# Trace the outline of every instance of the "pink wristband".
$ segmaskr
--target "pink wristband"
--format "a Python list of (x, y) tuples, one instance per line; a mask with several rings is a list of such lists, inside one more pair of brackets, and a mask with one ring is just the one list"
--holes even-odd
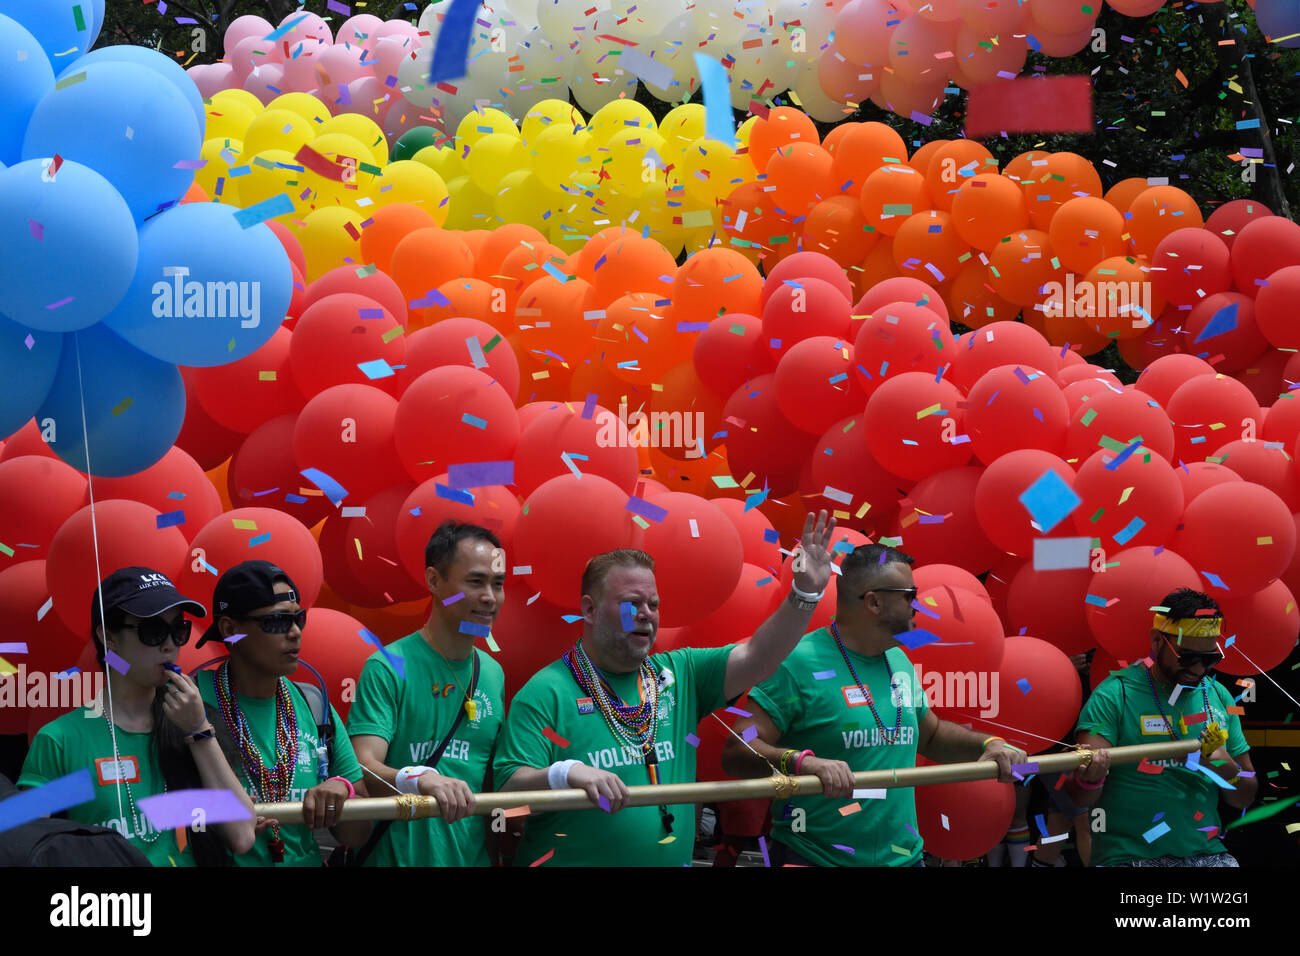
[(1105, 783), (1104, 779), (1096, 783), (1088, 783), (1082, 780), (1077, 776), (1073, 776), (1073, 782), (1080, 788), (1088, 790), (1094, 790), (1102, 788)]
[(806, 757), (815, 756), (815, 754), (810, 750), (804, 750), (799, 753), (795, 759), (794, 770), (797, 776), (801, 771), (801, 766), (803, 761)]
[(354, 785), (351, 782), (340, 776), (333, 776), (335, 777), (328, 778), (326, 782), (337, 780), (344, 783), (348, 791), (348, 799), (352, 799), (356, 797), (356, 793)]

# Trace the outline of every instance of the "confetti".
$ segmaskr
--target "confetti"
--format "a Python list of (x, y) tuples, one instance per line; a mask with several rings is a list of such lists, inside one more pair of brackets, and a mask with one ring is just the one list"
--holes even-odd
[(630, 496), (625, 506), (625, 510), (644, 517), (652, 522), (661, 523), (667, 516), (667, 510), (635, 496)]
[(468, 53), (478, 4), (478, 0), (453, 0), (443, 16), (442, 23), (434, 48), (429, 78), (429, 85), (462, 78), (468, 73)]
[(105, 648), (105, 660), (107, 664), (120, 674), (126, 675), (130, 668), (130, 664), (126, 661), (110, 648)]
[(1004, 82), (982, 84), (969, 92), (967, 99), (965, 137), (975, 139), (1007, 132), (1094, 132), (1092, 88), (1089, 76), (1036, 76), (1010, 79)]
[(941, 641), (941, 636), (919, 628), (896, 634), (894, 638), (909, 650), (914, 650), (925, 645)]
[(236, 222), (244, 229), (248, 229), (265, 221), (294, 211), (293, 202), (287, 194), (282, 193), (276, 196), (235, 212), (234, 217)]
[(499, 485), (504, 486), (514, 484), (514, 461), (487, 461), (450, 465), (447, 471), (449, 483), (454, 488), (461, 490)]
[(1147, 843), (1151, 843), (1170, 832), (1171, 828), (1167, 822), (1162, 821), (1155, 826), (1143, 833), (1143, 837)]
[(95, 800), (95, 783), (88, 768), (84, 768), (33, 789), (21, 791), (0, 802), (0, 832), (5, 831), (43, 817)]
[(1238, 327), (1238, 304), (1234, 302), (1216, 311), (1201, 331), (1193, 340), (1194, 344), (1234, 330)]
[(1034, 538), (1033, 569), (1044, 571), (1086, 568), (1090, 566), (1091, 554), (1091, 539), (1084, 537), (1073, 537), (1069, 538)]
[(711, 56), (696, 52), (694, 57), (700, 80), (706, 114), (705, 138), (716, 141), (732, 148), (736, 146), (734, 120), (728, 87), (730, 82), (722, 64)]
[(347, 495), (347, 491), (336, 481), (328, 475), (316, 468), (306, 468), (298, 473), (315, 485), (329, 498), (335, 507), (339, 506), (342, 501)]
[(137, 799), (136, 804), (155, 828), (161, 831), (192, 826), (201, 821), (205, 825), (252, 819), (254, 814), (231, 790), (224, 789), (195, 789), (174, 791)]
[(1043, 532), (1048, 533), (1079, 506), (1081, 499), (1073, 490), (1055, 471), (1048, 469), (1023, 492), (1017, 497)]
[(542, 732), (545, 737), (553, 743), (562, 749), (570, 747), (570, 742), (561, 736), (549, 727), (543, 727)]

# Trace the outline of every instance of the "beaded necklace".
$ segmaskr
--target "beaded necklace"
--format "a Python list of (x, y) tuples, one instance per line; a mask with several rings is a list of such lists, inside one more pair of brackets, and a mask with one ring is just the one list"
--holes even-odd
[[(157, 841), (162, 835), (162, 831), (154, 830), (152, 838), (146, 837), (146, 830), (141, 828), (135, 803), (129, 781), (122, 779), (126, 789), (128, 801), (132, 816), (133, 835), (143, 843), (151, 845)], [(111, 719), (106, 708), (101, 707), (101, 712), (110, 729), (110, 735), (114, 741), (115, 757), (116, 751), (115, 734)], [(167, 793), (165, 780), (163, 786), (163, 793)], [(119, 772), (119, 778), (124, 778), (124, 775)], [(120, 755), (116, 758), (120, 761)]]
[[(1150, 665), (1144, 669), (1145, 671), (1154, 702), (1172, 740), (1176, 741), (1182, 739), (1174, 732), (1171, 720), (1165, 713), (1155, 686)], [(1208, 721), (1210, 718), (1210, 707), (1208, 690), (1205, 685), (1205, 680), (1203, 677), (1198, 686), (1202, 693), (1204, 708), (1204, 712)]]
[[(277, 678), (275, 731), (276, 747), (276, 764), (271, 768), (266, 767), (252, 738), (245, 717), (239, 708), (229, 680), (229, 661), (218, 667), (214, 683), (220, 711), (225, 722), (240, 751), (243, 764), (253, 789), (255, 799), (264, 802), (283, 802), (288, 796), (296, 766), (299, 744), (293, 706), (287, 683), (283, 678)], [(270, 852), (273, 862), (283, 862), (284, 847), (277, 824), (271, 828)]]
[[(830, 626), (834, 639), (843, 659), (859, 689), (862, 693), (879, 728), (886, 744), (894, 744), (901, 738), (901, 719), (902, 709), (901, 696), (898, 704), (894, 729), (890, 732), (884, 725), (875, 707), (873, 699), (868, 689), (858, 677), (844, 645), (838, 633), (834, 619)], [(893, 685), (893, 671), (889, 664), (887, 655), (882, 655), (889, 678), (891, 688)]]

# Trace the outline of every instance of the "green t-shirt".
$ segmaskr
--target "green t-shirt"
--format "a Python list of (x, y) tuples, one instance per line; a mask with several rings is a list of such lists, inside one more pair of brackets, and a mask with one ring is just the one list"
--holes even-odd
[(158, 764), (152, 734), (128, 732), (116, 727), (118, 761), (115, 766), (112, 737), (106, 720), (88, 708), (79, 708), (50, 722), (38, 731), (25, 760), (17, 785), (22, 788), (35, 788), (87, 767), (96, 786), (94, 799), (65, 811), (70, 820), (115, 829), (156, 866), (196, 866), (190, 845), (181, 851), (175, 830), (158, 833), (138, 806), (132, 816), (132, 802), (165, 792), (164, 777)]
[[(513, 698), (495, 765), (495, 779), (502, 784), (522, 767), (545, 768), (559, 760), (575, 759), (618, 776), (630, 787), (650, 784), (641, 751), (626, 746), (608, 726), (602, 714), (587, 697), (561, 659), (535, 674)], [(571, 866), (688, 866), (693, 851), (696, 807), (690, 803), (667, 807), (675, 819), (671, 836), (665, 833), (658, 806), (626, 808), (612, 815), (598, 809), (530, 815), (515, 864), (530, 865), (554, 850), (544, 865)], [(650, 656), (649, 663), (659, 678), (660, 691), (655, 749), (660, 784), (695, 782), (697, 752), (685, 738), (696, 730), (701, 719), (722, 705), (727, 664), (733, 645), (704, 649), (684, 648)], [(634, 673), (605, 675), (606, 681), (623, 702), (639, 701), (639, 677)]]
[[(354, 783), (360, 781), (363, 774), (339, 715), (333, 710), (335, 732), (332, 757), (325, 778), (319, 777), (317, 749), (320, 745), (315, 719), (306, 700), (297, 688), (290, 687), (298, 738), (298, 753), (291, 790), (284, 800), (290, 802), (301, 801), (307, 791), (329, 777), (340, 776)], [(272, 863), (269, 847), (271, 830), (264, 831), (248, 853), (231, 857), (235, 866), (295, 866), (318, 867), (322, 865), (321, 853), (311, 828), (299, 825), (285, 825), (280, 827), (280, 838), (284, 845), (284, 861), (279, 864)], [(244, 716), (254, 743), (264, 764), (271, 767), (275, 759), (276, 698), (254, 698), (237, 693), (237, 703)], [(198, 672), (196, 679), (203, 701), (220, 716), (215, 686), (216, 670)], [(234, 769), (242, 784), (256, 802), (268, 801), (268, 796), (255, 793), (251, 780), (241, 761)]]
[[(1104, 827), (1093, 834), (1092, 864), (1102, 866), (1169, 855), (1181, 857), (1226, 851), (1219, 838), (1207, 839), (1208, 828), (1221, 826), (1218, 809), (1220, 788), (1201, 771), (1187, 769), (1182, 758), (1149, 762), (1165, 769), (1157, 774), (1140, 772), (1135, 764), (1112, 767), (1097, 805), (1105, 812)], [(1183, 740), (1204, 732), (1205, 723), (1187, 724), (1184, 733), (1178, 720), (1206, 712), (1206, 701), (1201, 690), (1182, 690), (1172, 706), (1169, 701), (1170, 688), (1155, 687), (1163, 694), (1158, 706), (1142, 663), (1137, 663), (1108, 677), (1093, 692), (1079, 717), (1078, 729), (1105, 737), (1114, 747), (1170, 741), (1161, 710), (1174, 723), (1174, 730)], [(1201, 684), (1208, 692), (1210, 718), (1228, 732), (1227, 752), (1235, 758), (1249, 749), (1238, 716), (1226, 713), (1233, 703), (1231, 693), (1218, 683), (1206, 681)]]
[[(859, 680), (863, 681), (886, 728), (892, 733), (896, 719), (901, 721), (897, 742), (888, 744), (827, 628), (822, 628), (805, 635), (774, 675), (751, 691), (749, 699), (767, 712), (781, 735), (777, 745), (786, 749), (811, 750), (820, 758), (845, 761), (853, 772), (914, 767), (919, 727), (929, 709), (913, 667), (902, 648), (889, 648), (883, 656), (868, 657), (846, 650)], [(914, 866), (921, 858), (923, 841), (918, 832), (913, 788), (887, 788), (883, 799), (858, 799), (861, 810), (844, 816), (839, 809), (856, 801), (831, 801), (819, 794), (772, 801), (772, 837), (812, 862), (825, 866)], [(851, 854), (835, 845), (852, 848)]]
[[(419, 631), (386, 646), (387, 653), (403, 658), (404, 682), (384, 655), (377, 651), (365, 663), (348, 719), (348, 731), (352, 736), (369, 735), (380, 737), (390, 742), (385, 763), (395, 768), (426, 764), (462, 710), (472, 674), (472, 656), (450, 663), (430, 646)], [(363, 865), (372, 866), (490, 866), (486, 848), (487, 818), (475, 815), (449, 825), (438, 819), (393, 823)], [(475, 650), (480, 662), (480, 674), (474, 694), (475, 714), (462, 720), (436, 767), (438, 773), (465, 781), (474, 792), (482, 792), (504, 715), (504, 674), (499, 664), (484, 652)], [(394, 795), (379, 783), (374, 788)]]

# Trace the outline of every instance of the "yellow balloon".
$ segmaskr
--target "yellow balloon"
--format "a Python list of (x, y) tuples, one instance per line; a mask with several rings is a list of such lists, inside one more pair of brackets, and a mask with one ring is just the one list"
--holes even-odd
[(749, 116), (737, 129), (736, 135), (738, 148), (743, 148), (748, 146), (751, 133), (758, 120), (758, 116)]
[(676, 164), (679, 158), (692, 143), (704, 135), (705, 129), (705, 107), (697, 103), (687, 103), (679, 106), (668, 112), (659, 126), (659, 131), (666, 141), (666, 148), (670, 154), (667, 158), (670, 163)]
[(310, 142), (315, 138), (315, 130), (310, 122), (297, 113), (286, 109), (266, 110), (254, 119), (244, 136), (244, 156), (251, 157), (269, 149), (285, 150), (292, 156), (301, 146)]
[(224, 138), (208, 138), (201, 147), (200, 158), (206, 161), (205, 165), (196, 171), (195, 180), (213, 200), (236, 206), (240, 205), (239, 200), (239, 178), (232, 178), (229, 174), (230, 167), (238, 158), (243, 149), (243, 144), (239, 140)]
[(326, 206), (341, 205), (355, 209), (358, 198), (370, 194), (377, 177), (371, 154), (365, 145), (352, 137), (341, 133), (328, 133), (317, 137), (309, 144), (309, 148), (337, 167), (339, 178), (335, 178), (333, 169), (325, 175), (314, 171), (304, 163), (304, 170), (300, 177), (301, 186), (313, 192), (307, 199), (311, 206), (318, 208)]
[[(653, 130), (630, 128), (615, 133), (603, 149), (602, 167), (608, 177), (608, 186), (621, 195), (635, 198), (643, 193), (647, 184), (663, 177), (663, 137)], [(650, 149), (654, 151), (657, 160), (649, 156)]]
[(555, 99), (545, 99), (533, 106), (524, 117), (521, 124), (521, 134), (526, 143), (531, 145), (539, 134), (545, 130), (557, 125), (562, 125), (576, 128), (585, 126), (586, 122), (581, 112), (566, 101)]
[(738, 157), (730, 147), (714, 140), (699, 138), (683, 154), (681, 160), (680, 181), (685, 188), (687, 198), (697, 207), (711, 208), (721, 199), (727, 196), (745, 180), (746, 166), (753, 168), (742, 155)]
[(443, 224), (445, 228), (467, 231), (478, 229), (492, 229), (503, 223), (495, 213), (488, 211), (493, 209), (492, 197), (478, 188), (469, 176), (463, 176), (446, 183), (449, 195), (448, 206), (449, 212), (446, 220)]
[(317, 129), (317, 137), (330, 133), (340, 133), (348, 135), (365, 145), (373, 157), (373, 165), (384, 166), (389, 160), (389, 151), (384, 132), (374, 121), (360, 114), (344, 113), (330, 119)]
[(519, 132), (512, 118), (507, 114), (499, 110), (490, 108), (471, 112), (464, 117), (458, 125), (455, 138), (458, 152), (463, 152), (465, 146), (472, 147), (480, 139), (492, 133), (504, 133), (519, 137)]
[(508, 223), (523, 223), (533, 227), (544, 234), (548, 232), (549, 219), (557, 214), (559, 208), (552, 198), (554, 194), (542, 187), (530, 169), (518, 169), (508, 173), (500, 180), (497, 193), (493, 197), (494, 208), (498, 217)]
[(449, 214), (448, 188), (440, 175), (428, 166), (413, 160), (404, 160), (388, 164), (383, 169), (382, 176), (376, 178), (369, 194), (375, 205), (365, 208), (379, 208), (395, 203), (408, 203), (422, 209), (432, 217), (437, 225), (443, 225)]
[(603, 146), (618, 132), (631, 128), (656, 129), (655, 119), (647, 107), (635, 100), (627, 99), (618, 99), (605, 104), (592, 115), (588, 130), (598, 144)]
[(279, 221), (287, 223), (306, 214), (312, 208), (302, 195), (305, 191), (293, 154), (281, 149), (268, 149), (256, 155), (246, 165), (248, 173), (232, 178), (238, 189), (237, 196), (239, 205), (245, 208), (283, 194), (288, 196), (294, 207), (292, 211), (276, 217)]
[(411, 157), (412, 160), (427, 166), (439, 174), (445, 183), (469, 174), (457, 152), (451, 148), (430, 145), (420, 150)]
[(362, 262), (359, 241), (363, 216), (355, 211), (339, 206), (317, 208), (299, 222), (289, 222), (288, 226), (299, 241), (305, 254), (307, 269), (305, 280), (311, 283), (332, 269), (345, 264), (345, 260)]
[(534, 161), (533, 166), (538, 178), (547, 188), (558, 191), (563, 187), (569, 191), (593, 188), (597, 184), (599, 155), (595, 144), (590, 134), (566, 125), (548, 129), (539, 134), (534, 144)]
[(292, 92), (279, 95), (266, 106), (267, 110), (284, 109), (291, 111), (310, 121), (312, 128), (316, 129), (330, 119), (331, 115), (329, 109), (316, 97), (306, 93), (296, 92)]
[(530, 158), (527, 148), (517, 136), (506, 133), (492, 133), (481, 138), (471, 146), (464, 164), (477, 187), (489, 195), (495, 194), (502, 177), (508, 173), (528, 166)]
[(241, 101), (231, 98), (218, 103), (215, 97), (210, 103), (205, 106), (206, 120), (205, 134), (206, 139), (227, 139), (242, 140), (248, 128), (261, 110), (260, 104), (258, 110), (253, 110)]
[(683, 250), (684, 228), (680, 221), (685, 200), (683, 191), (679, 188), (670, 190), (667, 184), (661, 179), (654, 183), (648, 184), (642, 196), (637, 200), (635, 212), (636, 216), (627, 216), (627, 223), (630, 227), (644, 231), (648, 237), (660, 242), (670, 254), (677, 258)]
[(250, 109), (254, 115), (260, 114), (265, 108), (264, 104), (252, 93), (241, 88), (230, 88), (216, 93), (206, 102), (214, 106), (225, 105), (232, 103), (238, 103)]

